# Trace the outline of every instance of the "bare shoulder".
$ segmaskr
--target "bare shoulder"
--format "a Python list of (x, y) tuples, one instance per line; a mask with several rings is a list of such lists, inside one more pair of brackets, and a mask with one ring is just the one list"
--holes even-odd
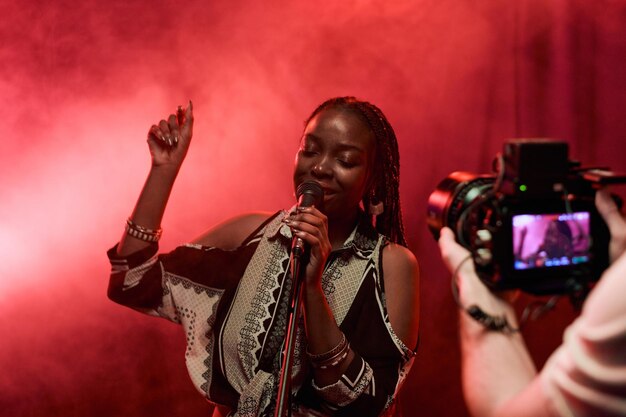
[(417, 260), (413, 253), (408, 248), (394, 243), (390, 243), (383, 248), (383, 270), (386, 276), (388, 272), (394, 276), (400, 275), (399, 279), (408, 279), (412, 280), (415, 273), (418, 273), (419, 269)]
[(419, 324), (419, 311), (420, 307), (419, 286), (420, 273), (417, 259), (410, 250), (400, 245), (392, 243), (383, 248), (383, 260), (382, 264), (388, 313), (392, 327), (397, 336), (410, 348), (414, 348), (417, 343)]
[(207, 246), (217, 247), (222, 249), (229, 250), (237, 248), (246, 238), (266, 221), (273, 213), (269, 212), (250, 212), (233, 217), (224, 221), (211, 228), (199, 237), (194, 240), (195, 243)]

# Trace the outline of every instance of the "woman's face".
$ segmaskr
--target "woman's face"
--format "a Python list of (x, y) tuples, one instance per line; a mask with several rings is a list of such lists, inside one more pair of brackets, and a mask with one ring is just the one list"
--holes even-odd
[(299, 150), (296, 156), (294, 175), (294, 184), (296, 188), (303, 182), (309, 180), (317, 181), (324, 189), (324, 213), (330, 218), (353, 214), (357, 208), (368, 187), (375, 147), (375, 140), (373, 134), (357, 115), (345, 110), (331, 108), (319, 112), (305, 127)]
[(556, 222), (551, 222), (548, 226), (545, 234), (544, 239), (543, 245), (545, 249), (550, 255), (559, 254), (567, 250), (570, 245), (570, 241), (568, 237), (560, 231), (558, 227)]

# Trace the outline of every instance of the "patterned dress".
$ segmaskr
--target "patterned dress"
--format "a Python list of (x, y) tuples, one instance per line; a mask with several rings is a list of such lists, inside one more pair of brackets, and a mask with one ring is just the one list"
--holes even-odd
[[(289, 271), (291, 230), (280, 221), (289, 212), (281, 211), (269, 219), (234, 251), (187, 243), (167, 254), (157, 255), (157, 244), (126, 257), (117, 256), (115, 247), (107, 252), (112, 266), (108, 295), (113, 301), (140, 311), (181, 324), (187, 337), (186, 364), (194, 385), (209, 401), (229, 408), (233, 416), (268, 416), (274, 413), (283, 341), (288, 318), (288, 305), (292, 281)], [(327, 415), (374, 416), (392, 408), (394, 398), (413, 362), (414, 351), (405, 346), (392, 330), (386, 308), (381, 255), (387, 240), (377, 232), (364, 215), (342, 247), (332, 252), (322, 277), (323, 290), (336, 321), (349, 341), (355, 357), (339, 381), (329, 386), (317, 387), (305, 354), (306, 342), (302, 319), (297, 327), (292, 377), (292, 415), (313, 416)]]

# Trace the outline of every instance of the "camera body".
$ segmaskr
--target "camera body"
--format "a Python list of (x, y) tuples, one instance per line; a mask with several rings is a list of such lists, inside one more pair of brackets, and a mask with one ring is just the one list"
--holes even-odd
[(604, 169), (584, 169), (568, 159), (568, 146), (566, 142), (544, 139), (515, 139), (505, 142), (502, 154), (496, 157), (495, 175), (478, 175), (466, 172), (454, 172), (442, 181), (429, 198), (427, 220), (431, 232), (437, 239), (442, 226), (450, 227), (455, 233), (457, 241), (471, 251), (477, 274), (493, 290), (519, 289), (534, 294), (573, 294), (585, 292), (609, 264), (608, 246), (610, 238), (608, 228), (595, 208), (595, 192), (602, 185), (608, 183), (625, 182), (626, 178)]

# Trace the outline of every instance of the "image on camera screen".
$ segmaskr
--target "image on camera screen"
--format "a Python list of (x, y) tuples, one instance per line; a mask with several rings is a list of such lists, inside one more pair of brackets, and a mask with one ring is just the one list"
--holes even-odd
[(590, 258), (590, 212), (574, 212), (573, 213), (523, 214), (513, 216), (513, 234), (514, 268), (518, 270), (568, 266), (588, 262)]

